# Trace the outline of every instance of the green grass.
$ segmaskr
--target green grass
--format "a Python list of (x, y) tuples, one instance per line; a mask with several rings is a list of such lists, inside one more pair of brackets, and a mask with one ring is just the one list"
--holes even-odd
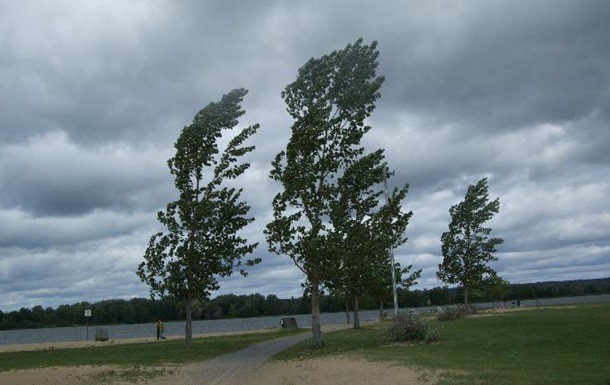
[(305, 331), (303, 330), (295, 331), (275, 331), (260, 333), (209, 337), (194, 339), (192, 349), (185, 349), (183, 340), (168, 340), (145, 343), (123, 344), (82, 348), (51, 349), (31, 351), (0, 353), (0, 371), (59, 366), (100, 365), (110, 365), (131, 366), (135, 367), (156, 365), (179, 364), (202, 361), (224, 354), (242, 349), (256, 343)]
[(476, 317), (441, 323), (441, 341), (434, 344), (397, 345), (387, 343), (381, 326), (373, 326), (358, 330), (345, 330), (325, 335), (325, 348), (315, 350), (308, 348), (306, 344), (301, 344), (277, 355), (273, 359), (309, 358), (331, 355), (343, 355), (381, 361), (387, 361), (427, 368), (448, 370), (442, 377), (441, 384), (489, 384), (550, 385), (567, 384), (610, 385), (610, 304), (581, 305), (574, 308), (554, 308), (517, 312), (485, 317)]

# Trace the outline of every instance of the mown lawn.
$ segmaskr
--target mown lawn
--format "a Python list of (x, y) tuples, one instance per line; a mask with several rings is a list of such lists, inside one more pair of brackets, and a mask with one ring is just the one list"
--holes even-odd
[(0, 371), (58, 366), (97, 365), (142, 366), (170, 364), (179, 364), (202, 361), (227, 353), (242, 349), (256, 343), (297, 333), (304, 332), (304, 330), (296, 331), (275, 331), (237, 335), (207, 337), (194, 339), (192, 349), (185, 349), (183, 340), (168, 340), (145, 343), (124, 344), (81, 348), (52, 349), (33, 351), (14, 352), (0, 353)]
[(306, 342), (277, 355), (274, 359), (284, 359), (318, 357), (328, 355), (346, 355), (372, 360), (387, 361), (428, 368), (449, 370), (443, 375), (441, 384), (515, 384), (524, 385), (565, 384), (610, 385), (610, 303), (530, 310), (487, 316), (481, 316), (439, 323), (441, 328), (441, 341), (433, 344), (398, 345), (388, 343), (385, 338), (382, 325), (368, 327), (361, 330), (347, 330), (330, 333), (324, 336), (326, 346), (322, 349), (312, 350)]

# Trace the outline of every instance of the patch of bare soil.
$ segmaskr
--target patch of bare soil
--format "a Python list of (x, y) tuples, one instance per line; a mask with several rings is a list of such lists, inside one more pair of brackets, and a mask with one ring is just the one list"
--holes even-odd
[(0, 384), (23, 385), (52, 385), (56, 384), (67, 385), (79, 385), (87, 383), (91, 376), (104, 370), (108, 370), (109, 367), (91, 366), (80, 366), (78, 367), (56, 367), (37, 369), (19, 370), (0, 373)]
[(341, 385), (368, 385), (372, 384), (381, 385), (421, 385), (436, 384), (440, 373), (430, 370), (394, 365), (386, 363), (372, 362), (364, 360), (355, 360), (344, 358), (328, 358), (322, 358), (305, 360), (268, 363), (252, 373), (244, 384), (259, 385), (302, 385), (315, 383)]
[(188, 375), (190, 365), (180, 368), (160, 368), (162, 374), (152, 378), (136, 378), (124, 373), (126, 369), (107, 366), (98, 367), (90, 366), (51, 368), (24, 370), (0, 373), (0, 384), (23, 385), (46, 385), (117, 384), (138, 384), (157, 385), (164, 384), (187, 385), (201, 384), (228, 385), (307, 385), (314, 383), (340, 385), (430, 385), (438, 383), (440, 372), (429, 370), (361, 360), (331, 357), (315, 359), (267, 363), (251, 371), (245, 372), (234, 378), (200, 382)]

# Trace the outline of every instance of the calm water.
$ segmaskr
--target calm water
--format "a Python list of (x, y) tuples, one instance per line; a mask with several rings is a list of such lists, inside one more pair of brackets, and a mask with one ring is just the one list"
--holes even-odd
[[(0, 345), (53, 342), (76, 341), (85, 341), (87, 337), (87, 328), (84, 326), (72, 327), (33, 329), (0, 331)], [(279, 327), (279, 323), (282, 316), (237, 319), (203, 320), (193, 321), (193, 334), (199, 334), (225, 332), (244, 331)], [(156, 324), (151, 322), (146, 324), (118, 325), (108, 325), (98, 326), (108, 329), (109, 339), (152, 337), (156, 336)], [(573, 303), (610, 302), (610, 295), (592, 296), (556, 298), (535, 300), (523, 300), (520, 306), (555, 305)], [(322, 324), (336, 324), (345, 323), (346, 319), (345, 312), (337, 313), (322, 313), (321, 318)], [(166, 322), (165, 335), (170, 336), (184, 335), (184, 321)], [(361, 321), (376, 320), (379, 314), (378, 310), (362, 311), (360, 317)], [(307, 327), (311, 322), (311, 315), (296, 315), (295, 317), (300, 327)], [(421, 308), (409, 309), (419, 313), (434, 311), (437, 307), (425, 307)], [(88, 327), (88, 336), (90, 340), (94, 339), (96, 325)], [(481, 308), (488, 308), (495, 305), (491, 303), (476, 304)], [(385, 310), (391, 313), (391, 308)]]

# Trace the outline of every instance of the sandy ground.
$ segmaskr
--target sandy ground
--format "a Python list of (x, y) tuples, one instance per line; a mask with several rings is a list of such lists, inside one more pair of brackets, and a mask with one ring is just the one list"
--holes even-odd
[(268, 363), (252, 373), (247, 381), (242, 384), (263, 385), (294, 385), (317, 384), (352, 385), (368, 385), (372, 384), (379, 385), (408, 385), (433, 384), (437, 382), (438, 376), (433, 371), (393, 365), (385, 363), (376, 363), (363, 360), (353, 360), (335, 357), (330, 358)]
[[(437, 383), (438, 374), (433, 371), (395, 365), (342, 358), (329, 358), (267, 363), (253, 371), (229, 380), (219, 380), (205, 385), (302, 385), (314, 383), (344, 385), (428, 385)], [(0, 384), (23, 385), (49, 385), (53, 384), (70, 385), (93, 384), (102, 383), (95, 375), (101, 373), (107, 373), (114, 370), (120, 372), (120, 368), (83, 366), (83, 367), (35, 369), (0, 373)], [(190, 376), (196, 364), (179, 367), (169, 367), (165, 368), (170, 374), (151, 379), (132, 382), (120, 377), (105, 376), (104, 384), (138, 384), (159, 385), (163, 384), (192, 385), (201, 383)]]

